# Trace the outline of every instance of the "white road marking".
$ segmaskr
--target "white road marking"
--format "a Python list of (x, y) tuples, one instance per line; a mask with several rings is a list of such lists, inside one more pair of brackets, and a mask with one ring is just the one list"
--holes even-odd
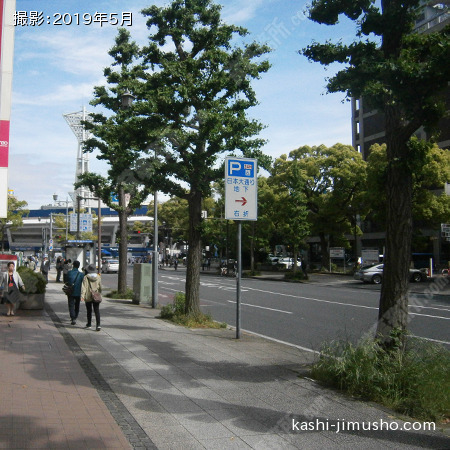
[[(272, 311), (279, 312), (287, 314), (293, 314), (293, 312), (286, 311), (272, 308), (264, 307), (257, 305), (250, 304), (246, 303), (241, 303), (242, 306), (247, 306), (257, 308), (264, 309)], [(228, 300), (228, 303), (232, 303), (236, 304), (236, 301)]]

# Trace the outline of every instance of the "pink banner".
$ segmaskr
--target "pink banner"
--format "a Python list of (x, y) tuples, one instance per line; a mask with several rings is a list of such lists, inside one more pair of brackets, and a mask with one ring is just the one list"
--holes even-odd
[(0, 167), (8, 167), (9, 140), (10, 122), (3, 119), (0, 123)]

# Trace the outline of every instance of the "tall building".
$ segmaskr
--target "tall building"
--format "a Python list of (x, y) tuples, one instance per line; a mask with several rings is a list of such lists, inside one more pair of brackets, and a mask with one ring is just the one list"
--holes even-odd
[[(352, 146), (362, 154), (364, 159), (367, 159), (371, 146), (376, 143), (381, 144), (385, 142), (384, 114), (371, 109), (364, 104), (364, 99), (352, 99)], [(417, 21), (415, 30), (420, 33), (426, 33), (438, 31), (450, 23), (450, 14), (447, 2), (431, 1), (426, 1), (426, 5)], [(438, 140), (439, 147), (444, 148), (450, 148), (450, 116), (441, 120), (439, 125), (440, 133)], [(422, 128), (416, 131), (416, 135), (423, 139), (429, 138)], [(446, 92), (448, 109), (450, 110), (450, 88)]]

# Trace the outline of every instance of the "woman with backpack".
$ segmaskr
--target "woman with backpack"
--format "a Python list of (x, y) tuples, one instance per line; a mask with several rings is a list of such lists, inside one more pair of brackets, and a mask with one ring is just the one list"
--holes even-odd
[(86, 267), (86, 274), (83, 280), (81, 290), (81, 301), (84, 301), (86, 305), (87, 315), (87, 321), (86, 328), (91, 329), (92, 309), (94, 310), (96, 321), (96, 331), (101, 331), (100, 320), (100, 310), (99, 310), (101, 299), (100, 293), (102, 289), (100, 276), (97, 272), (96, 267), (91, 264)]

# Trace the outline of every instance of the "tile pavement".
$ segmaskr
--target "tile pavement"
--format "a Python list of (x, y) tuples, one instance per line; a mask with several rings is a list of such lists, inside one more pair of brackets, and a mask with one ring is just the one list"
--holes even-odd
[(90, 449), (94, 448), (121, 449), (131, 448), (124, 434), (110, 413), (61, 335), (48, 315), (40, 311), (18, 311), (14, 317), (0, 316), (0, 448), (14, 449), (37, 448), (47, 448)]

